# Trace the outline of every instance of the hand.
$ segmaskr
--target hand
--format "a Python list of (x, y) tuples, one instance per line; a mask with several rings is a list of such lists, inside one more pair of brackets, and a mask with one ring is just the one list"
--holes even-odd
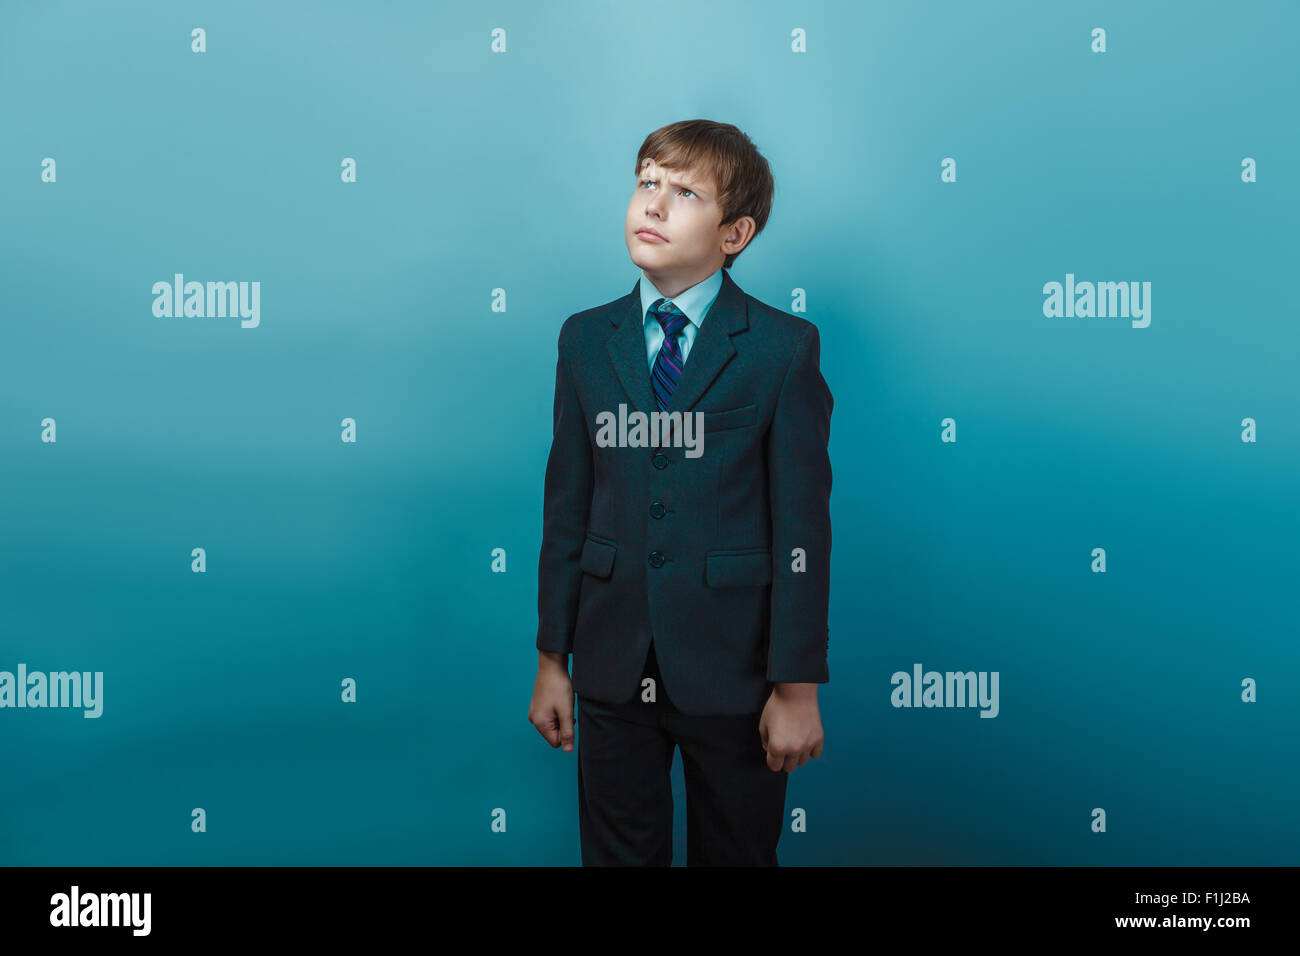
[(820, 758), (824, 738), (817, 700), (817, 683), (776, 683), (760, 717), (759, 730), (769, 770), (789, 772), (806, 763), (809, 757)]
[(529, 721), (554, 749), (562, 746), (566, 753), (574, 751), (574, 696), (567, 664), (567, 655), (551, 654), (539, 651), (539, 664), (528, 715)]

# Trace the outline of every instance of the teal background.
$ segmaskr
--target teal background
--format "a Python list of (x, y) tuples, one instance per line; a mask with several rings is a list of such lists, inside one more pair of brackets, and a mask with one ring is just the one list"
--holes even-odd
[[(0, 865), (578, 864), (575, 755), (550, 750), (526, 719), (536, 661), (536, 568), (558, 328), (568, 315), (626, 294), (637, 279), (621, 233), (638, 145), (656, 127), (697, 116), (738, 124), (770, 160), (778, 186), (771, 220), (731, 271), (743, 290), (785, 311), (804, 288), (835, 403), (830, 681), (820, 692), (826, 751), (791, 775), (787, 809), (805, 808), (809, 832), (782, 837), (782, 864), (1295, 864), (1300, 851), (1296, 599), (1300, 435), (1294, 278), (1298, 251), (1293, 3), (655, 3), (5, 3), (0, 22), (0, 669), (104, 671), (104, 716), (88, 721), (76, 710), (0, 710)], [(261, 324), (153, 317), (151, 285), (177, 272), (196, 280), (261, 281)], [(892, 709), (889, 676), (920, 661), (927, 669), (1000, 671), (1001, 711)], [(1152, 281), (1152, 321), (1044, 318), (1042, 285), (1077, 279)], [(685, 814), (678, 758), (677, 864), (684, 861)], [(339, 703), (342, 677), (358, 679), (358, 703)], [(341, 158), (358, 159), (358, 183), (339, 182)], [(1090, 53), (1092, 27), (1107, 29), (1109, 53)], [(207, 574), (190, 573), (190, 549), (207, 548)], [(339, 442), (342, 418), (358, 420), (358, 444)], [(1091, 808), (1107, 809), (1108, 833), (1089, 832)], [(1089, 573), (1093, 547), (1107, 549), (1108, 573)], [(1258, 160), (1259, 182), (1240, 182), (1242, 157)], [(957, 419), (958, 443), (940, 443), (940, 421)], [(1242, 678), (1258, 680), (1259, 702), (1240, 702)], [(190, 53), (192, 27), (207, 29), (207, 53)], [(43, 157), (57, 159), (58, 183), (39, 181)], [(507, 549), (507, 574), (489, 573), (494, 547)], [(807, 54), (790, 53), (791, 29), (807, 30)], [(1245, 416), (1258, 421), (1258, 444), (1239, 441)], [(39, 441), (44, 417), (58, 420), (57, 444)], [(191, 808), (207, 810), (207, 833), (190, 832)], [(507, 30), (507, 54), (489, 52), (494, 27)], [(959, 180), (940, 183), (940, 160), (952, 156)], [(507, 810), (507, 833), (490, 832), (495, 807)], [(492, 289), (506, 289), (508, 311), (492, 312)]]

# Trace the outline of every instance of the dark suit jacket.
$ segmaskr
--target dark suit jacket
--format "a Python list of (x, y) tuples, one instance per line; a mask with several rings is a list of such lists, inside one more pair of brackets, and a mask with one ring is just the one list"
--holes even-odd
[[(572, 681), (576, 694), (606, 702), (625, 703), (637, 695), (651, 637), (668, 697), (683, 714), (738, 714), (761, 710), (774, 682), (827, 682), (831, 467), (827, 450), (833, 399), (819, 369), (820, 338), (815, 324), (763, 304), (739, 288), (724, 269), (722, 285), (692, 345), (667, 410), (704, 412), (703, 455), (691, 458), (684, 447), (599, 447), (596, 418), (601, 411), (655, 412), (638, 285), (621, 299), (569, 316), (559, 331), (552, 444), (545, 472), (543, 534), (540, 554), (537, 649), (573, 654)], [(797, 570), (794, 549), (803, 549), (805, 570)]]

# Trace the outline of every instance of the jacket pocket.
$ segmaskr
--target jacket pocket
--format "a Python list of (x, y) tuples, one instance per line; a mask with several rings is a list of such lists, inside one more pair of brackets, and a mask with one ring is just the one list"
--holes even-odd
[(706, 585), (715, 588), (761, 586), (770, 584), (772, 579), (772, 558), (770, 548), (754, 548), (735, 550), (717, 550), (706, 552)]
[(736, 408), (714, 412), (703, 412), (703, 426), (705, 434), (722, 430), (742, 427), (754, 424), (757, 420), (757, 404), (752, 404)]
[(599, 540), (588, 533), (584, 543), (579, 562), (581, 570), (598, 577), (608, 577), (611, 573), (618, 545), (606, 540)]

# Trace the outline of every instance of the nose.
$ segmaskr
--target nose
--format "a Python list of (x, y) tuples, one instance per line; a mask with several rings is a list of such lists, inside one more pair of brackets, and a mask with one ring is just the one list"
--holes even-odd
[(660, 201), (660, 195), (657, 191), (651, 190), (646, 190), (647, 195), (646, 198), (645, 209), (647, 216), (652, 216), (658, 219), (662, 219), (662, 204)]

